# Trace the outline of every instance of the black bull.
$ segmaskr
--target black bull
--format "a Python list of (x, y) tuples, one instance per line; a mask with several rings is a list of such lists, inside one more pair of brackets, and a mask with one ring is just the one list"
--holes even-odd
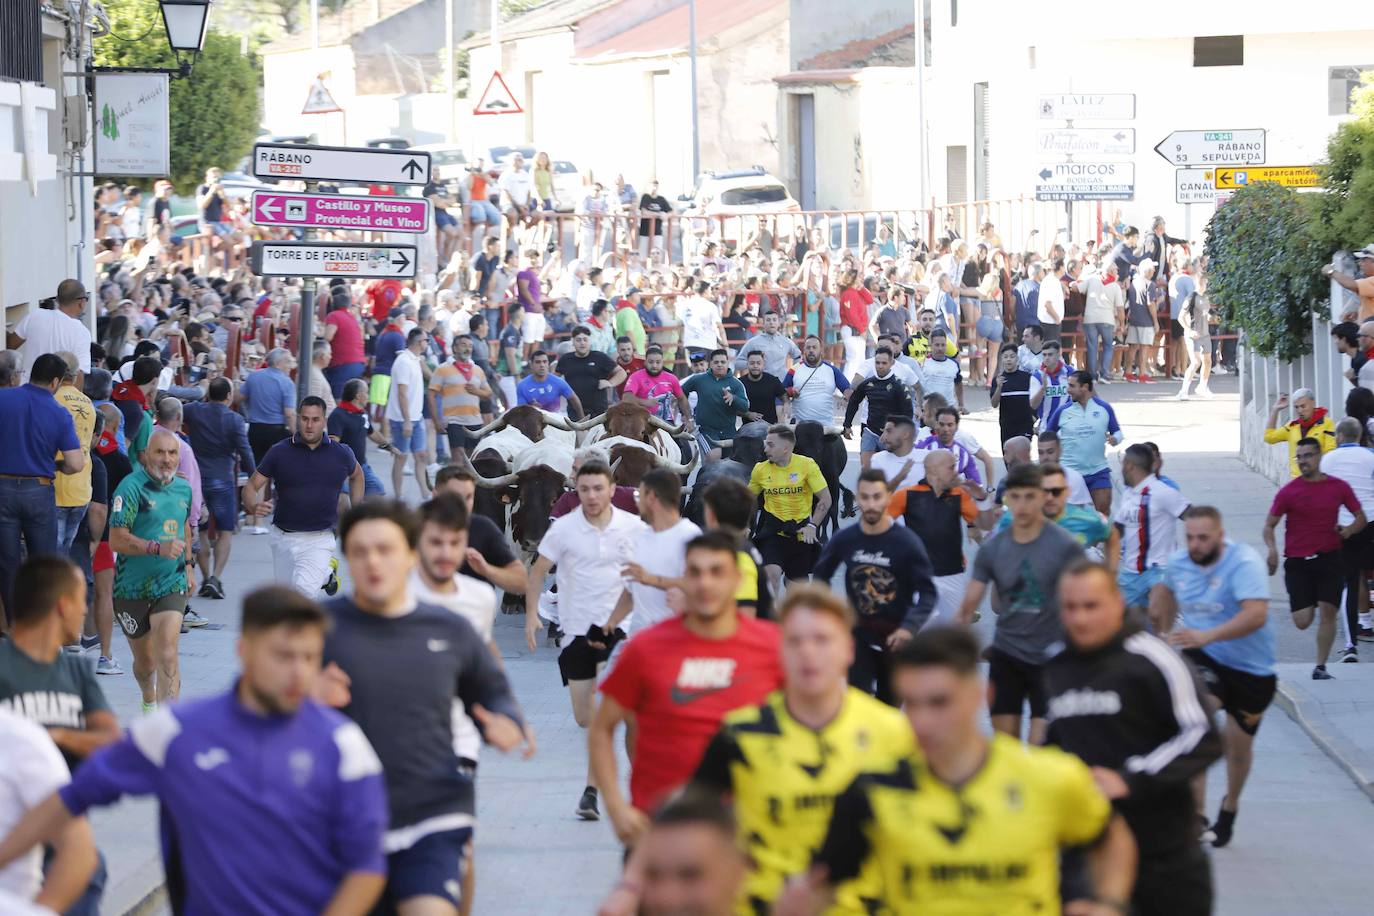
[(843, 439), (837, 434), (826, 434), (821, 423), (810, 421), (801, 421), (794, 428), (796, 438), (795, 453), (812, 459), (817, 463), (825, 480), (832, 499), (831, 506), (821, 527), (823, 533), (829, 524), (831, 534), (838, 530), (840, 495), (844, 498), (844, 518), (854, 515), (854, 493), (841, 483), (841, 476), (847, 465), (848, 453)]

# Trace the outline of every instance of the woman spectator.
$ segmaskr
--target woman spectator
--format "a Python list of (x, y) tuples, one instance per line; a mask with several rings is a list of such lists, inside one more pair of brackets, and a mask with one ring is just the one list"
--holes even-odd
[(869, 307), (874, 300), (872, 293), (859, 282), (858, 270), (849, 267), (840, 276), (841, 291), (840, 296), (840, 333), (844, 351), (844, 371), (846, 379), (852, 377), (858, 370), (866, 355), (866, 333), (869, 321)]
[(132, 355), (136, 341), (129, 317), (121, 312), (112, 316), (108, 323), (105, 336), (100, 343), (106, 354), (106, 367), (112, 371), (116, 370), (126, 358)]
[(1345, 415), (1359, 421), (1364, 432), (1360, 445), (1366, 447), (1374, 446), (1374, 391), (1361, 387), (1355, 387), (1347, 395), (1345, 403)]
[(737, 353), (751, 335), (751, 330), (745, 295), (736, 293), (731, 295), (728, 309), (723, 319), (727, 343), (732, 353)]
[(970, 376), (976, 384), (990, 387), (997, 370), (996, 357), (1002, 345), (1005, 329), (1000, 277), (994, 270), (985, 274), (978, 290), (979, 313), (975, 324), (976, 342), (970, 358)]

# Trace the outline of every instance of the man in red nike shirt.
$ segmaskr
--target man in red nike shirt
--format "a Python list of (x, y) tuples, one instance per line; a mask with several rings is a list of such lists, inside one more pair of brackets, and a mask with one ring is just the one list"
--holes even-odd
[[(719, 530), (702, 534), (687, 544), (683, 585), (687, 612), (643, 630), (627, 642), (601, 687), (602, 699), (589, 732), (589, 751), (594, 775), (619, 839), (632, 847), (649, 824), (649, 815), (671, 792), (689, 780), (704, 750), (727, 712), (759, 702), (782, 683), (779, 634), (774, 624), (738, 614), (734, 597), (739, 585), (736, 538)], [(628, 802), (620, 791), (614, 745), (615, 729), (633, 714), (636, 727)]]

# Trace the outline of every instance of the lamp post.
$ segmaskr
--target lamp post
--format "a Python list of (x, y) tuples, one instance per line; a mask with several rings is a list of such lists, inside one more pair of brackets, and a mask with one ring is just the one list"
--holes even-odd
[(159, 0), (168, 42), (175, 55), (179, 65), (177, 75), (184, 77), (189, 76), (195, 59), (203, 47), (208, 25), (209, 8), (212, 0)]

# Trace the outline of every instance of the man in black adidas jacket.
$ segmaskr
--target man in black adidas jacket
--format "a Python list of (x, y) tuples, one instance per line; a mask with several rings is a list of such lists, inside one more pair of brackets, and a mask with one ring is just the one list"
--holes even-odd
[(1059, 598), (1068, 646), (1044, 666), (1045, 691), (1049, 699), (1049, 742), (1079, 756), (1092, 767), (1100, 788), (1113, 802), (1135, 835), (1140, 857), (1130, 911), (1137, 916), (1204, 916), (1212, 910), (1212, 884), (1209, 861), (1199, 845), (1200, 826), (1190, 783), (1222, 754), (1222, 742), (1206, 710), (1194, 673), (1186, 661), (1166, 643), (1126, 622), (1124, 602), (1113, 575), (1101, 564), (1085, 562), (1066, 570), (1059, 582)]

